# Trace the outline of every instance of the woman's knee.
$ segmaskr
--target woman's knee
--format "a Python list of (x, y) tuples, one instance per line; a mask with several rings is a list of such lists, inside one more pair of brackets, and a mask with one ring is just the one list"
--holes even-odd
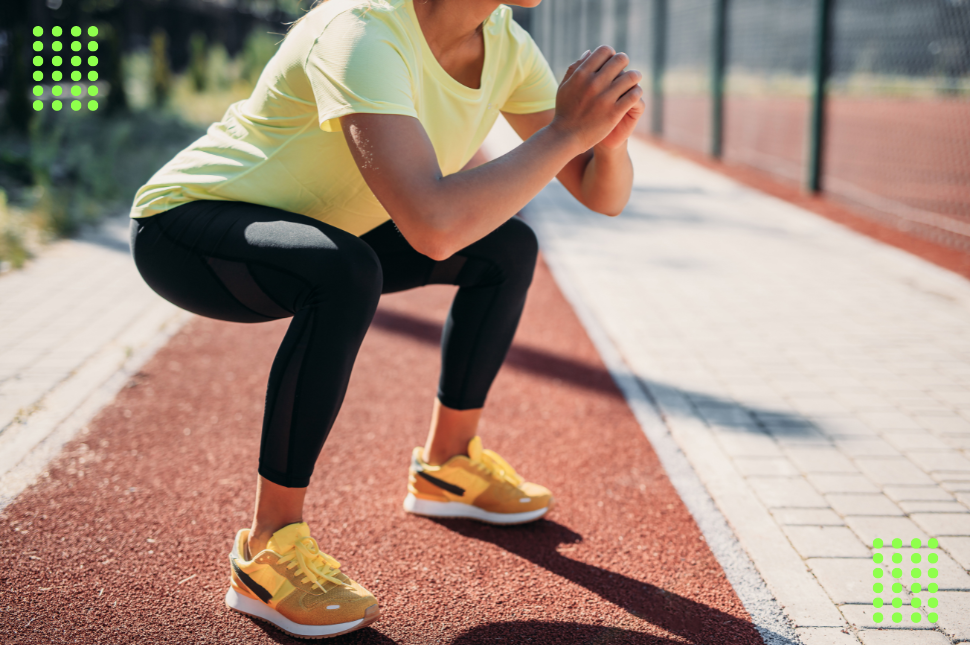
[(383, 273), (379, 258), (370, 246), (353, 235), (348, 234), (343, 239), (335, 240), (337, 248), (333, 256), (327, 258), (320, 268), (321, 278), (325, 290), (341, 301), (340, 306), (347, 307), (349, 302), (359, 307), (360, 311), (370, 316), (376, 308), (382, 291), (383, 281)]
[(525, 222), (517, 217), (509, 220), (493, 232), (488, 249), (493, 261), (506, 281), (521, 281), (527, 284), (531, 282), (538, 254), (538, 241), (533, 229)]
[(498, 229), (502, 234), (502, 245), (509, 250), (511, 258), (517, 263), (527, 267), (531, 270), (534, 266), (538, 255), (539, 246), (537, 236), (531, 227), (525, 221), (515, 216), (509, 220)]

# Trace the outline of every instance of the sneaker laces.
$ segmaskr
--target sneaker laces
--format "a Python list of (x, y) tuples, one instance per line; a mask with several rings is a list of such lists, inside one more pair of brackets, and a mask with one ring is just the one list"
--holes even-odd
[(312, 586), (316, 586), (325, 592), (329, 591), (322, 585), (321, 580), (332, 582), (339, 586), (346, 584), (336, 577), (339, 572), (340, 563), (330, 556), (320, 551), (317, 542), (311, 537), (307, 536), (296, 539), (293, 549), (286, 555), (279, 559), (279, 563), (289, 562), (288, 569), (298, 568), (304, 577), (303, 582), (312, 582)]
[(497, 453), (489, 449), (483, 449), (478, 460), (493, 476), (500, 480), (504, 481), (517, 488), (521, 486), (524, 480), (521, 476), (517, 474), (513, 467), (507, 462)]

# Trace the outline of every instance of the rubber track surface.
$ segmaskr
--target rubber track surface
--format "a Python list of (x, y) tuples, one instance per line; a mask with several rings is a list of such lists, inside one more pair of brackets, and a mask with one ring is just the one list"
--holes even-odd
[[(411, 448), (424, 440), (436, 384), (440, 330), (453, 290), (435, 287), (385, 297), (359, 357), (345, 405), (321, 457), (308, 496), (307, 518), (322, 547), (380, 599), (383, 618), (371, 627), (327, 642), (380, 644), (563, 643), (571, 644), (662, 643), (754, 644), (762, 642), (573, 313), (541, 262), (516, 344), (490, 396), (482, 429), (487, 444), (506, 456), (527, 478), (551, 486), (559, 502), (549, 519), (525, 526), (500, 528), (462, 520), (437, 521), (407, 515), (401, 509)], [(0, 515), (0, 641), (6, 644), (95, 643), (300, 643), (265, 624), (226, 610), (222, 600), (228, 584), (227, 554), (235, 531), (250, 521), (264, 389), (270, 363), (286, 322), (244, 326), (197, 318), (178, 334), (50, 466), (47, 474)]]

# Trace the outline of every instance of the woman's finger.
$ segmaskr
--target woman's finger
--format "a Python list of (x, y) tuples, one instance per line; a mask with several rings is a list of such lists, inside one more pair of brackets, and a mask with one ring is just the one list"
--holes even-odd
[(644, 76), (638, 70), (627, 70), (614, 79), (608, 90), (611, 95), (617, 99), (633, 87), (638, 85)]
[(591, 55), (591, 51), (587, 50), (578, 60), (573, 63), (568, 67), (560, 84), (565, 83), (573, 74), (579, 65), (587, 59)]
[(599, 87), (604, 88), (608, 87), (623, 71), (630, 62), (629, 56), (621, 52), (614, 55), (600, 68), (596, 74), (596, 83)]
[[(637, 105), (637, 103), (641, 101), (644, 91), (639, 85), (635, 85), (623, 94), (616, 103), (617, 109), (625, 114)], [(643, 107), (645, 108), (645, 103)]]
[(580, 64), (576, 69), (576, 73), (589, 74), (593, 74), (599, 71), (608, 60), (615, 55), (615, 51), (612, 47), (605, 45), (601, 45), (594, 50)]

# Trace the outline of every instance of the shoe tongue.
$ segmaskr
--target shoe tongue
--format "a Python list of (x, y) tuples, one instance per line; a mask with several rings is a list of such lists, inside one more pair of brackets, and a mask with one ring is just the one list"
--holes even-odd
[(275, 532), (267, 544), (267, 549), (271, 550), (280, 555), (284, 554), (293, 548), (296, 541), (301, 538), (310, 536), (310, 531), (308, 525), (304, 522), (300, 522), (287, 525)]
[(479, 436), (475, 436), (468, 444), (467, 452), (469, 457), (472, 461), (481, 461), (483, 450), (482, 442)]

